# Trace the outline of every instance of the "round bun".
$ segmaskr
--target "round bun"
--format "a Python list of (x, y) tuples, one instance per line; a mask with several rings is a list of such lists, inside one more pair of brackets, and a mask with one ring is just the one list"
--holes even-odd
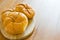
[(5, 31), (10, 34), (18, 34), (22, 33), (26, 30), (28, 23), (28, 19), (24, 13), (16, 12), (6, 11), (2, 13), (2, 21), (4, 28)]
[(29, 5), (25, 4), (20, 4), (16, 5), (15, 11), (24, 13), (28, 18), (28, 19), (32, 19), (35, 13), (34, 12), (34, 11)]

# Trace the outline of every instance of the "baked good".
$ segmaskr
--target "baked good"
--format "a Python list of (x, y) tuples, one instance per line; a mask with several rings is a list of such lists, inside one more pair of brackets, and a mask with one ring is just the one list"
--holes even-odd
[(2, 19), (2, 23), (4, 27), (4, 29), (7, 33), (12, 34), (18, 34), (23, 33), (26, 29), (28, 25), (29, 21), (28, 23), (29, 20), (27, 19), (32, 19), (33, 18), (35, 14), (34, 11), (29, 5), (25, 4), (17, 4), (15, 8), (16, 9), (5, 10), (7, 11), (2, 12), (1, 19)]
[(15, 11), (24, 13), (28, 18), (28, 19), (32, 19), (34, 17), (35, 13), (34, 11), (29, 5), (25, 4), (17, 4), (15, 8)]
[(10, 10), (3, 12), (1, 17), (3, 26), (4, 26), (4, 29), (7, 33), (12, 34), (18, 34), (23, 33), (26, 29), (28, 25), (28, 19), (24, 13), (12, 11)]

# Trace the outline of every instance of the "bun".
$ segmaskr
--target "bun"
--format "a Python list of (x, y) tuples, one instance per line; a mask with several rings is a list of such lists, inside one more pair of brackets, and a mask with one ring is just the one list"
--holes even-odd
[(10, 34), (18, 34), (23, 33), (26, 29), (28, 25), (28, 19), (24, 13), (16, 12), (12, 11), (14, 12), (8, 11), (6, 11), (2, 13), (2, 21), (4, 28), (5, 31)]
[(15, 11), (24, 13), (29, 19), (32, 19), (34, 16), (35, 15), (34, 11), (29, 5), (25, 4), (19, 4), (17, 5), (16, 6)]

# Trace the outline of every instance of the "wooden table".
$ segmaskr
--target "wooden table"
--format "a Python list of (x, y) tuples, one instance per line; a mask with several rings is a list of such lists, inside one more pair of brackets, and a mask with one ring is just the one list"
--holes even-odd
[[(26, 39), (23, 40), (60, 40), (60, 0), (31, 0), (26, 3), (28, 3), (35, 9), (36, 15), (35, 13), (36, 17), (36, 26), (34, 31), (32, 35)], [(0, 39), (1, 40), (1, 39), (4, 40), (5, 40), (5, 38), (3, 39), (1, 38), (4, 36), (0, 37)]]

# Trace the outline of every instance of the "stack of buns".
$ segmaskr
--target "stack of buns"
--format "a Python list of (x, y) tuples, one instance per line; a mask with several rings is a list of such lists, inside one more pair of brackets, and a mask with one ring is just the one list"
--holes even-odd
[(8, 33), (11, 34), (15, 34), (13, 35), (23, 33), (26, 29), (28, 25), (30, 19), (31, 20), (33, 18), (35, 13), (34, 12), (34, 11), (29, 5), (25, 4), (17, 4), (15, 8), (11, 10), (7, 10), (3, 12), (2, 13), (1, 17), (3, 26), (4, 26), (4, 30)]

